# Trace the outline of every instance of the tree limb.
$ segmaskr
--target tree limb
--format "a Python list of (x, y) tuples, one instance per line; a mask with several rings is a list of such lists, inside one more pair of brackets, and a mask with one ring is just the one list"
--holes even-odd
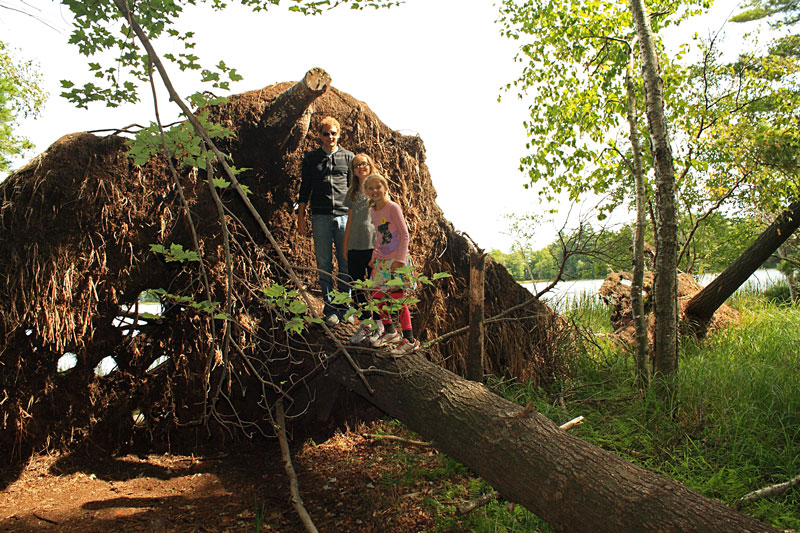
[(393, 435), (387, 435), (369, 434), (365, 433), (361, 435), (366, 438), (379, 441), (383, 440), (388, 441), (400, 442), (405, 444), (423, 447), (431, 447), (434, 445), (430, 442), (408, 439)]
[[(297, 287), (309, 310), (313, 317), (321, 318), (313, 306), (309, 296), (303, 289), (303, 285), (261, 216), (250, 201), (227, 162), (225, 157), (174, 88), (164, 67), (148, 38), (137, 21), (130, 12), (125, 0), (114, 0), (114, 4), (130, 25), (137, 37), (144, 47), (150, 59), (156, 67), (171, 98), (179, 107), (196, 132), (211, 149), (232, 185), (279, 257), (281, 262), (289, 274), (293, 283)], [(367, 380), (362, 370), (355, 362), (349, 352), (323, 321), (321, 325), (327, 336), (334, 341), (340, 351), (359, 377), (366, 389), (374, 392)]]
[(738, 510), (744, 503), (752, 502), (782, 494), (793, 488), (800, 486), (800, 474), (789, 481), (765, 487), (747, 494), (735, 502), (735, 505)]
[(290, 488), (292, 503), (300, 518), (307, 532), (312, 533), (317, 533), (317, 530), (310, 516), (304, 506), (299, 491), (299, 486), (296, 474), (291, 459), (285, 428), (286, 424), (282, 400), (278, 400), (275, 405), (276, 423), (276, 432), (278, 436), (282, 456), (284, 463), (284, 468), (290, 481)]

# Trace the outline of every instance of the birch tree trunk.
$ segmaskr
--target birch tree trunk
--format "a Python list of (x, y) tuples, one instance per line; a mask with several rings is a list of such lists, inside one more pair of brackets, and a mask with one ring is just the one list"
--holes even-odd
[(678, 364), (677, 339), (677, 226), (675, 200), (675, 175), (664, 110), (662, 87), (652, 34), (643, 0), (630, 0), (630, 6), (639, 42), (646, 99), (646, 109), (654, 159), (657, 201), (657, 231), (654, 291), (654, 311), (655, 321), (654, 344), (654, 376), (666, 378), (676, 373)]
[(646, 221), (646, 199), (636, 107), (635, 88), (632, 77), (634, 62), (634, 55), (631, 49), (629, 65), (626, 74), (627, 108), (627, 117), (630, 130), (629, 134), (632, 150), (632, 168), (636, 189), (636, 201), (637, 215), (634, 233), (633, 276), (631, 287), (631, 295), (632, 313), (635, 331), (635, 345), (636, 379), (641, 389), (647, 388), (649, 381), (648, 338), (647, 323), (645, 319), (643, 298), (644, 260), (644, 237)]

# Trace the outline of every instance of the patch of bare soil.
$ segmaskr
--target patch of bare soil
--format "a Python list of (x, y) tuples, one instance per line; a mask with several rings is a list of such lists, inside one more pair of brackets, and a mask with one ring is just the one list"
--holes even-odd
[[(263, 513), (263, 531), (302, 532), (302, 527), (291, 504), (287, 478), (283, 470), (278, 447), (276, 443), (268, 449), (208, 456), (160, 455), (105, 457), (68, 457), (40, 456), (33, 459), (15, 481), (4, 480), (5, 489), (0, 495), (0, 531), (29, 532), (49, 531), (70, 532), (142, 531), (149, 532), (252, 532), (256, 530), (256, 512)], [(437, 484), (464, 481), (459, 474), (432, 480), (423, 476), (402, 478), (408, 467), (408, 460), (398, 458), (413, 455), (414, 469), (434, 471), (441, 462), (436, 450), (399, 441), (377, 440), (366, 435), (389, 432), (414, 439), (406, 430), (384, 420), (335, 436), (323, 443), (306, 442), (295, 454), (294, 460), (304, 504), (320, 531), (401, 532), (429, 530), (434, 526), (434, 519), (423, 505), (423, 499), (437, 490)]]

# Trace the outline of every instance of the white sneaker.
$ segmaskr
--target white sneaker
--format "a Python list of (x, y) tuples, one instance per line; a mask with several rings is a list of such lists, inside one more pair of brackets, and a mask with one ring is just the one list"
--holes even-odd
[(325, 322), (330, 326), (334, 326), (338, 324), (339, 324), (339, 318), (335, 313), (331, 313), (331, 314), (325, 317)]
[(416, 340), (410, 341), (404, 337), (403, 339), (398, 345), (393, 348), (390, 352), (394, 357), (400, 357), (405, 355), (414, 353), (418, 351), (420, 347), (419, 341), (415, 339)]
[(374, 346), (374, 343), (384, 334), (385, 330), (384, 326), (382, 322), (377, 322), (377, 328), (370, 328), (367, 339), (368, 339), (368, 342)]
[(384, 332), (384, 334), (380, 336), (376, 339), (371, 341), (372, 346), (377, 348), (385, 346), (396, 343), (400, 341), (402, 337), (398, 332), (394, 331), (392, 332)]
[(355, 317), (352, 313), (351, 315), (342, 317), (341, 320), (349, 324), (355, 324)]

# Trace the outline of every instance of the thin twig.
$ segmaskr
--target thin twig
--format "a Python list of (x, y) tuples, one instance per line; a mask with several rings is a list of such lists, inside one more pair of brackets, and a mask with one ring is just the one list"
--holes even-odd
[[(233, 267), (230, 246), (231, 237), (224, 211), (224, 206), (216, 190), (214, 183), (213, 167), (206, 151), (207, 184), (212, 198), (217, 208), (217, 214), (223, 238), (223, 246), (225, 262), (226, 281), (225, 290), (225, 313), (229, 318), (232, 314), (233, 298)], [(229, 364), (229, 353), (231, 337), (231, 323), (226, 319), (223, 323), (223, 334), (222, 363), (228, 375), (228, 383), (230, 383), (231, 366)], [(223, 373), (218, 382), (216, 394), (213, 400), (214, 405), (225, 381)]]
[(285, 428), (285, 419), (282, 400), (278, 400), (275, 405), (276, 421), (276, 429), (279, 440), (285, 470), (290, 481), (290, 490), (293, 505), (299, 516), (306, 530), (310, 533), (318, 533), (310, 516), (304, 506), (299, 491), (299, 487), (295, 471), (292, 464)]
[(499, 493), (495, 491), (482, 495), (476, 498), (460, 504), (457, 507), (458, 514), (463, 515), (477, 508), (487, 504), (493, 500), (499, 497)]
[[(487, 325), (497, 322), (501, 322), (505, 316), (519, 309), (540, 301), (536, 296), (532, 295), (522, 302), (504, 310), (498, 314), (484, 320), (484, 324)], [(448, 339), (468, 332), (470, 326), (463, 326), (465, 327), (450, 331), (424, 344), (426, 348)]]
[(39, 520), (43, 521), (44, 522), (52, 524), (57, 525), (60, 523), (52, 520), (39, 515), (35, 512), (33, 512), (33, 516)]
[(571, 429), (583, 423), (585, 417), (579, 416), (559, 426), (559, 428), (566, 431)]
[[(202, 250), (200, 246), (195, 224), (177, 171), (172, 160), (172, 156), (167, 145), (164, 127), (161, 122), (156, 89), (152, 70), (153, 62), (148, 60), (148, 76), (153, 97), (154, 111), (164, 155), (180, 198), (187, 224), (191, 231), (193, 246), (198, 255), (201, 279), (209, 301), (213, 299)], [(210, 382), (210, 374), (213, 350), (210, 350), (205, 362), (204, 374), (206, 382)], [(203, 419), (207, 428), (209, 417), (207, 400), (208, 396), (208, 389), (204, 390), (205, 399)], [(210, 325), (212, 336), (216, 337), (216, 324), (212, 320)]]
[(382, 440), (400, 442), (406, 444), (423, 447), (432, 447), (433, 445), (431, 442), (419, 441), (405, 438), (393, 435), (387, 435), (369, 434), (365, 433), (361, 436), (368, 439), (370, 439), (379, 441)]
[(784, 493), (795, 487), (800, 486), (800, 474), (789, 481), (765, 487), (747, 494), (735, 502), (735, 506), (738, 510), (744, 503), (756, 501), (766, 498), (779, 495)]

